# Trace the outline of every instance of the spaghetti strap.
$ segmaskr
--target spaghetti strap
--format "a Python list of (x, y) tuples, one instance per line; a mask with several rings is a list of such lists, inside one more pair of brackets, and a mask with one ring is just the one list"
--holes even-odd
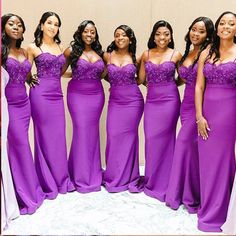
[(175, 50), (173, 50), (173, 52), (171, 56), (170, 61), (171, 61), (173, 56), (175, 52)]
[(21, 51), (25, 58), (26, 57), (27, 59), (27, 55), (26, 55), (24, 50), (21, 48)]
[(111, 64), (111, 51), (109, 54), (109, 64)]
[(150, 50), (148, 50), (147, 61), (149, 61), (149, 54)]
[(233, 62), (236, 62), (236, 58), (235, 58)]
[(61, 52), (63, 52), (59, 44), (57, 44)]
[(43, 54), (43, 51), (39, 45), (40, 52), (41, 51)]

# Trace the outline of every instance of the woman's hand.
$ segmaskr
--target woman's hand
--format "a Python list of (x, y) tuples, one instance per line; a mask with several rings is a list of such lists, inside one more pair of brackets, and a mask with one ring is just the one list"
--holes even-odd
[(208, 133), (210, 130), (207, 120), (202, 116), (203, 117), (199, 118), (196, 122), (198, 127), (198, 133), (199, 137), (200, 135), (202, 136), (203, 140), (207, 140), (209, 135)]
[(35, 87), (35, 85), (39, 85), (40, 82), (36, 74), (33, 74), (35, 75), (28, 77), (30, 78), (26, 80), (28, 81), (26, 81), (30, 88)]

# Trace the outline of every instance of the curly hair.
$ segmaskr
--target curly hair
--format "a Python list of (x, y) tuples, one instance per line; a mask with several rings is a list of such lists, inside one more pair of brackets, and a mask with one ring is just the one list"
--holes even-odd
[[(10, 44), (11, 40), (9, 36), (6, 33), (5, 28), (6, 24), (10, 18), (14, 16), (18, 18), (22, 25), (23, 30), (23, 34), (24, 33), (26, 29), (25, 26), (23, 19), (19, 16), (15, 14), (9, 13), (10, 14), (6, 14), (1, 17), (1, 32), (2, 36), (1, 45), (1, 62), (4, 68), (5, 68), (6, 65), (6, 61), (9, 53), (10, 48)], [(16, 47), (19, 48), (21, 47), (21, 44), (24, 39), (23, 37), (16, 41)]]
[(190, 38), (190, 33), (192, 29), (193, 26), (198, 22), (202, 21), (204, 22), (207, 34), (205, 39), (202, 43), (199, 50), (196, 58), (193, 63), (192, 68), (196, 64), (199, 58), (202, 51), (212, 42), (212, 38), (214, 30), (214, 25), (211, 19), (207, 17), (197, 17), (192, 23), (188, 29), (188, 32), (185, 37), (186, 45), (184, 54), (179, 63), (179, 65), (182, 65), (189, 53), (191, 44), (192, 44)]
[(99, 37), (95, 23), (91, 20), (84, 20), (78, 27), (73, 36), (74, 39), (70, 44), (72, 48), (71, 55), (70, 53), (71, 67), (73, 68), (75, 67), (77, 62), (79, 58), (82, 54), (85, 48), (85, 44), (83, 40), (82, 39), (82, 34), (84, 31), (87, 25), (90, 24), (94, 26), (95, 30), (95, 40), (92, 42), (91, 47), (101, 58), (103, 56), (103, 52), (102, 47), (99, 41)]
[[(114, 34), (115, 36), (116, 31), (119, 29), (123, 30), (127, 36), (129, 38), (130, 42), (128, 50), (131, 54), (132, 60), (135, 65), (136, 63), (136, 47), (137, 41), (134, 32), (129, 26), (125, 25), (121, 25), (115, 29)], [(117, 50), (118, 48), (115, 43), (115, 40), (111, 42), (111, 43), (107, 48), (107, 52), (111, 53), (113, 50)]]
[(168, 45), (168, 47), (174, 49), (173, 31), (173, 30), (171, 26), (168, 22), (164, 20), (159, 20), (161, 21), (156, 22), (153, 27), (151, 34), (148, 41), (148, 48), (151, 49), (156, 47), (157, 46), (155, 42), (154, 41), (155, 36), (156, 32), (157, 31), (159, 27), (164, 27), (168, 28), (171, 34), (171, 40)]
[[(213, 34), (213, 42), (210, 49), (209, 54), (206, 60), (207, 61), (209, 59), (215, 54), (215, 56), (213, 60), (213, 64), (219, 60), (220, 58), (220, 53), (219, 49), (220, 43), (220, 37), (217, 35), (218, 31), (218, 26), (222, 17), (227, 14), (232, 14), (236, 19), (236, 14), (230, 11), (226, 11), (222, 13), (216, 21), (215, 24), (215, 30)], [(235, 44), (236, 42), (236, 37), (234, 34), (234, 38), (233, 40)]]
[[(36, 46), (39, 47), (41, 46), (43, 37), (43, 31), (41, 29), (41, 25), (45, 23), (48, 18), (48, 17), (53, 16), (54, 16), (58, 19), (59, 27), (61, 26), (61, 21), (59, 15), (54, 12), (48, 11), (50, 12), (45, 12), (42, 16), (39, 22), (39, 24), (38, 24), (34, 33), (35, 40), (34, 41)], [(56, 35), (55, 34), (54, 41), (58, 44), (60, 44), (61, 41), (59, 35), (59, 29)]]

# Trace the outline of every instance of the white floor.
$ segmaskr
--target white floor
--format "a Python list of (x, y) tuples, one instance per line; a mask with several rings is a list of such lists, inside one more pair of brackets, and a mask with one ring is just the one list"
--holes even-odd
[(132, 194), (128, 192), (116, 193), (108, 193), (103, 187), (101, 192), (82, 194), (76, 192), (60, 195), (54, 200), (45, 200), (42, 206), (38, 209), (36, 213), (32, 215), (21, 216), (13, 221), (10, 226), (3, 234), (8, 235), (98, 235), (156, 235), (160, 234), (189, 235), (207, 235), (197, 229), (197, 216), (188, 214), (182, 205), (177, 211), (172, 210), (157, 200), (149, 197), (142, 193), (136, 194)]

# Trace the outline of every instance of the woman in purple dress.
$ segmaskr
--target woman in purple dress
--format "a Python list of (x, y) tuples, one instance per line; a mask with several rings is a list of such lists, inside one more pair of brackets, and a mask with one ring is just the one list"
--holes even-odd
[(236, 169), (235, 154), (236, 130), (236, 124), (235, 120), (236, 114), (236, 24), (236, 14), (231, 12), (224, 12), (217, 20), (215, 24), (215, 31), (213, 35), (213, 42), (211, 48), (203, 51), (199, 59), (198, 66), (198, 73), (195, 94), (196, 116), (198, 128), (199, 138), (198, 142), (199, 156), (200, 184), (200, 193), (201, 203), (198, 212), (198, 228), (203, 231), (220, 232), (222, 225), (225, 221)]
[(59, 28), (61, 24), (60, 18), (56, 13), (50, 12), (45, 12), (42, 16), (34, 34), (35, 36), (35, 42), (28, 47), (28, 51), (29, 59), (31, 63), (35, 62), (37, 69), (37, 76), (40, 82), (40, 84), (30, 90), (30, 96), (32, 115), (34, 126), (35, 158), (36, 170), (42, 187), (48, 199), (54, 199), (60, 193), (65, 193), (72, 190), (73, 186), (70, 182), (68, 171), (65, 131), (65, 115), (62, 90), (61, 89), (61, 81), (60, 83), (62, 69), (65, 62), (65, 58), (62, 52), (62, 48), (60, 44), (59, 33)]
[[(200, 203), (199, 175), (198, 152), (197, 141), (198, 137), (197, 132), (197, 127), (195, 121), (195, 107), (194, 100), (195, 86), (197, 74), (197, 62), (202, 51), (208, 46), (211, 41), (214, 28), (213, 22), (208, 17), (199, 17), (193, 21), (186, 36), (185, 35), (186, 47), (185, 52), (179, 64), (180, 65), (178, 70), (180, 79), (186, 84), (183, 101), (182, 101), (180, 113), (181, 122), (182, 126), (180, 130), (176, 141), (172, 167), (166, 198), (166, 204), (173, 209), (177, 209), (182, 203), (186, 207), (189, 213), (196, 213)], [(190, 50), (191, 45), (193, 45), (193, 49)]]
[(104, 58), (107, 65), (108, 79), (111, 86), (110, 91), (110, 95), (108, 104), (107, 123), (107, 134), (106, 157), (106, 170), (104, 171), (103, 180), (104, 185), (108, 192), (119, 192), (127, 190), (131, 192), (138, 192), (142, 191), (142, 183), (139, 172), (139, 157), (138, 132), (138, 128), (143, 111), (143, 97), (137, 85), (136, 76), (137, 69), (136, 64), (136, 39), (133, 31), (128, 25), (121, 25), (114, 31), (114, 41), (108, 46), (107, 51), (104, 55)]
[(162, 20), (155, 23), (148, 42), (148, 46), (149, 50), (145, 51), (142, 56), (139, 74), (139, 83), (147, 83), (148, 87), (147, 96), (144, 111), (145, 152), (145, 157), (146, 161), (145, 168), (145, 181), (144, 192), (149, 196), (156, 198), (161, 201), (165, 201), (165, 198), (171, 169), (174, 150), (176, 130), (177, 121), (179, 116), (180, 100), (178, 89), (175, 82), (176, 65), (182, 57), (180, 53), (174, 49), (173, 33), (172, 28), (168, 22)]
[(100, 152), (100, 145), (99, 124), (102, 111), (104, 104), (104, 93), (101, 81), (101, 77), (104, 70), (104, 63), (102, 59), (102, 55), (103, 53), (96, 27), (93, 21), (85, 20), (79, 26), (73, 37), (74, 39), (71, 44), (70, 48), (66, 49), (65, 54), (67, 61), (66, 69), (70, 63), (72, 70), (72, 78), (68, 85), (67, 102), (73, 125), (73, 135), (69, 159), (69, 170), (72, 182), (78, 192), (85, 193), (101, 190), (102, 178), (102, 172)]
[(30, 75), (31, 65), (27, 58), (27, 53), (21, 46), (23, 39), (23, 34), (25, 30), (25, 26), (22, 18), (14, 14), (8, 14), (1, 17), (2, 34), (2, 51), (1, 60), (3, 66), (7, 71), (9, 75), (9, 81), (5, 89), (8, 106), (9, 115), (8, 138), (8, 156), (14, 184), (16, 196), (20, 211), (20, 214), (31, 214), (35, 212), (38, 207), (42, 204), (45, 196), (39, 183), (34, 164), (28, 137), (28, 132), (31, 113), (29, 99), (26, 90), (25, 83), (28, 76)]

